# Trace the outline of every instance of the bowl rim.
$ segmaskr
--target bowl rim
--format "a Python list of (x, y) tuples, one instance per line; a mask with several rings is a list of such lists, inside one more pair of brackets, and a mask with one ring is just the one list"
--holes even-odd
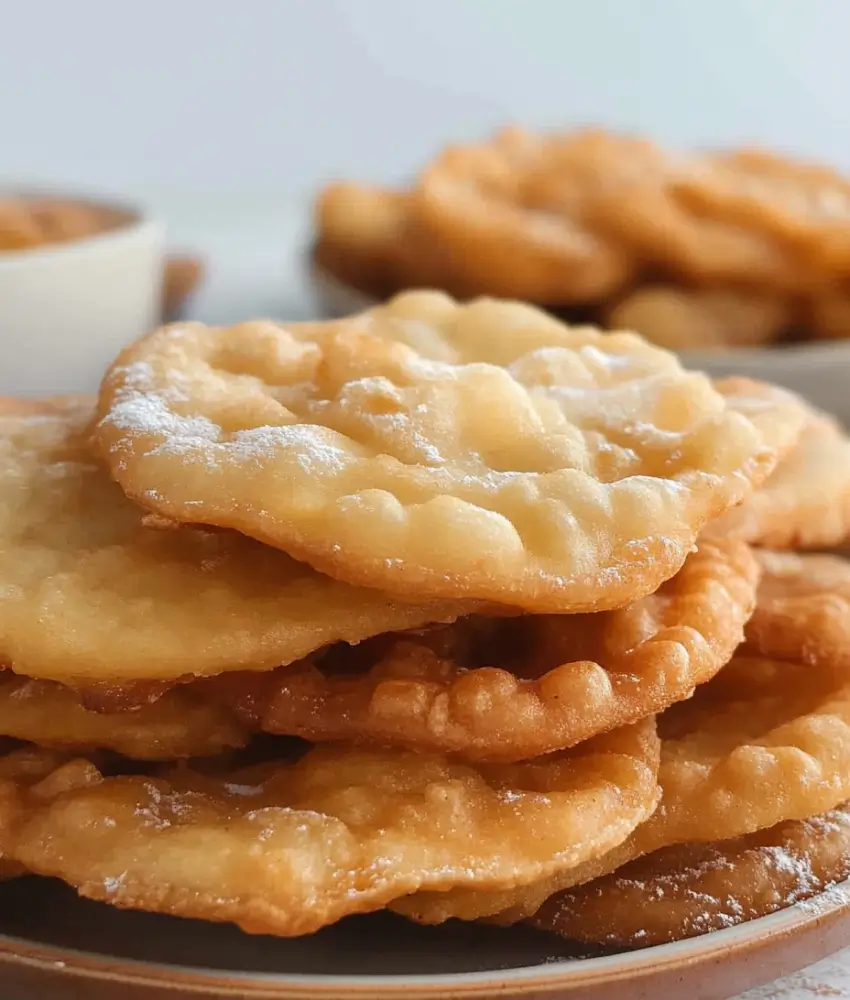
[(0, 184), (0, 199), (7, 197), (39, 198), (69, 201), (114, 212), (122, 218), (113, 228), (95, 231), (82, 237), (60, 242), (47, 242), (30, 247), (0, 251), (0, 272), (16, 270), (56, 258), (69, 257), (91, 249), (96, 249), (135, 240), (141, 234), (157, 233), (164, 236), (165, 224), (159, 215), (141, 202), (106, 192), (98, 193), (79, 187), (41, 183), (18, 183), (4, 179)]

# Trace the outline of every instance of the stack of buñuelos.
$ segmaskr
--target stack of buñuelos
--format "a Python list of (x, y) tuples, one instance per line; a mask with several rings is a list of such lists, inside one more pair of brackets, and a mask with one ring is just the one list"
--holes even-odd
[[(85, 896), (121, 906), (234, 923), (251, 932), (303, 935), (351, 914), (387, 908), (428, 923), (454, 918), (531, 922), (570, 937), (630, 944), (692, 934), (756, 915), (815, 892), (845, 874), (850, 847), (844, 801), (850, 797), (850, 567), (838, 557), (773, 551), (841, 545), (850, 531), (850, 491), (842, 464), (850, 446), (840, 427), (789, 392), (747, 379), (712, 380), (634, 334), (568, 326), (531, 306), (482, 298), (464, 306), (437, 292), (414, 292), (361, 315), (321, 324), (250, 322), (225, 329), (177, 323), (125, 349), (104, 377), (99, 398), (5, 399), (0, 407), (0, 735), (10, 740), (0, 764), (0, 858), (9, 877), (24, 871), (63, 879)], [(696, 890), (715, 901), (697, 913), (688, 904)]]

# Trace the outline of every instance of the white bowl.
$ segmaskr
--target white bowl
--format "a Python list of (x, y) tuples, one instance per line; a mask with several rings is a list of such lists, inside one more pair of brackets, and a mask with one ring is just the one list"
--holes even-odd
[[(688, 367), (702, 369), (715, 376), (743, 375), (770, 381), (798, 392), (850, 424), (850, 340), (793, 345), (780, 348), (744, 349), (719, 352), (685, 352), (681, 358)], [(342, 281), (317, 264), (309, 251), (305, 259), (305, 274), (311, 289), (317, 313), (327, 317), (345, 316), (374, 306), (378, 300)]]
[[(74, 200), (87, 201), (109, 210), (117, 218), (118, 226), (81, 239), (18, 251), (0, 252), (0, 393), (16, 395), (91, 391), (96, 389), (106, 366), (124, 346), (158, 324), (161, 302), (164, 230), (163, 224), (139, 211), (124, 206), (71, 196)], [(68, 197), (63, 194), (15, 190), (17, 194)]]

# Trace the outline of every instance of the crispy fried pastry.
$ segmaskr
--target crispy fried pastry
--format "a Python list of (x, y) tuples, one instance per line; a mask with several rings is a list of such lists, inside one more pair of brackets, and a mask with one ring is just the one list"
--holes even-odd
[(766, 233), (728, 219), (717, 219), (706, 213), (694, 213), (666, 178), (661, 184), (653, 177), (605, 187), (587, 208), (587, 213), (600, 232), (613, 242), (626, 248), (651, 272), (663, 275), (666, 280), (683, 280), (689, 284), (791, 289), (799, 284), (800, 261)]
[(54, 402), (0, 401), (0, 663), (28, 676), (77, 683), (165, 680), (237, 669), (272, 669), (336, 640), (355, 642), (384, 630), (420, 626), (432, 620), (452, 620), (465, 609), (459, 605), (418, 605), (395, 602), (380, 593), (345, 586), (235, 533), (186, 529), (158, 531), (142, 527), (143, 512), (133, 504), (88, 453), (87, 433), (94, 407), (89, 399)]
[(13, 823), (11, 856), (33, 872), (62, 878), (86, 896), (118, 906), (235, 923), (250, 932), (287, 936), (309, 933), (350, 913), (378, 910), (395, 897), (424, 886), (439, 889), (460, 885), (499, 888), (523, 884), (581, 863), (615, 845), (652, 811), (656, 798), (657, 739), (651, 721), (588, 742), (574, 752), (521, 764), (472, 767), (440, 756), (339, 747), (317, 747), (294, 763), (261, 764), (252, 771), (216, 777), (179, 769), (161, 778), (130, 776), (104, 778), (94, 769), (81, 772), (79, 785), (50, 796), (38, 785)]
[(466, 299), (481, 294), (517, 298), (617, 328), (636, 328), (662, 345), (677, 349), (754, 346), (809, 337), (830, 338), (850, 336), (850, 180), (833, 169), (756, 149), (683, 153), (664, 149), (644, 139), (595, 129), (539, 134), (511, 126), (485, 141), (447, 147), (427, 164), (407, 191), (335, 182), (316, 200), (317, 261), (343, 281), (380, 298), (407, 287), (435, 287)]
[[(0, 754), (0, 881), (23, 874), (26, 868), (8, 854), (12, 845), (12, 835), (24, 809), (26, 796), (30, 788), (36, 787), (43, 781), (47, 781), (50, 788), (62, 788), (63, 776), (51, 782), (51, 774), (61, 771), (67, 758), (58, 752), (38, 747), (20, 748), (10, 741), (5, 741)], [(80, 767), (73, 767), (69, 770), (79, 776)], [(85, 770), (90, 765), (82, 765)]]
[(746, 629), (747, 650), (757, 655), (810, 664), (820, 670), (832, 669), (841, 675), (850, 671), (850, 562), (841, 557), (828, 555), (804, 555), (763, 551), (756, 554), (763, 569), (756, 610)]
[[(736, 658), (688, 701), (673, 706), (658, 720), (663, 742), (663, 807), (637, 839), (643, 854), (649, 845), (727, 838), (764, 828), (784, 820), (803, 818), (839, 805), (850, 793), (850, 682), (828, 670), (815, 670), (809, 665), (741, 656)], [(751, 782), (758, 780), (758, 796), (753, 796)]]
[(826, 668), (742, 656), (734, 659), (713, 680), (699, 688), (691, 701), (677, 703), (658, 718), (663, 750), (659, 778), (662, 800), (653, 816), (607, 856), (534, 884), (499, 893), (462, 890), (444, 893), (424, 892), (393, 902), (392, 908), (420, 922), (437, 924), (453, 916), (468, 919), (497, 916), (500, 923), (514, 923), (535, 913), (544, 901), (557, 892), (605, 875), (634, 859), (672, 845), (728, 839), (752, 833), (790, 819), (801, 819), (837, 807), (850, 795), (850, 681)]
[(449, 271), (469, 295), (485, 294), (542, 303), (559, 304), (594, 301), (614, 293), (628, 282), (635, 268), (631, 256), (593, 231), (583, 219), (583, 196), (599, 175), (589, 168), (586, 150), (592, 146), (597, 160), (604, 158), (606, 165), (633, 162), (613, 155), (610, 146), (631, 148), (630, 141), (595, 133), (556, 145), (514, 128), (500, 133), (491, 143), (450, 147), (423, 171), (410, 196), (411, 212), (426, 235), (447, 256)]
[(706, 844), (691, 843), (670, 847), (630, 863), (619, 871), (549, 900), (529, 921), (536, 927), (579, 941), (629, 947), (654, 945), (696, 936), (736, 925), (806, 900), (850, 875), (850, 812), (843, 807), (809, 819), (789, 821), (744, 837)]
[(228, 748), (243, 746), (247, 741), (247, 731), (224, 704), (203, 695), (203, 682), (172, 688), (151, 704), (137, 710), (106, 714), (86, 709), (76, 691), (55, 682), (33, 680), (6, 671), (0, 673), (0, 735), (31, 742), (47, 747), (78, 751), (109, 749), (131, 758), (146, 760), (212, 755)]
[(850, 338), (850, 291), (845, 284), (844, 288), (831, 289), (813, 296), (810, 301), (806, 318), (806, 327), (815, 338), (829, 340)]
[(446, 266), (444, 249), (423, 237), (422, 228), (410, 212), (411, 198), (409, 192), (349, 183), (333, 183), (323, 190), (315, 205), (316, 226), (319, 236), (313, 251), (317, 263), (326, 270), (351, 285), (381, 300), (406, 287), (437, 287), (464, 297), (474, 291)]
[(740, 500), (772, 470), (779, 454), (796, 440), (803, 416), (794, 396), (744, 379), (730, 384), (725, 400), (704, 375), (685, 373), (674, 357), (631, 335), (568, 327), (526, 305), (480, 300), (464, 307), (438, 293), (411, 293), (362, 315), (332, 323), (289, 327), (262, 322), (220, 330), (193, 324), (163, 328), (124, 351), (104, 380), (95, 439), (100, 452), (129, 496), (168, 519), (237, 528), (338, 578), (414, 597), (488, 600), (539, 612), (601, 610), (618, 607), (652, 592), (679, 569), (703, 525)]
[(345, 182), (329, 184), (321, 193), (315, 204), (315, 224), (320, 237), (316, 252), (319, 262), (355, 286), (381, 297), (405, 285), (403, 245), (408, 236), (407, 232), (409, 195), (405, 192)]
[(691, 695), (695, 686), (706, 682), (732, 657), (756, 602), (757, 563), (743, 543), (704, 543), (657, 593), (621, 610), (586, 615), (532, 616), (488, 622), (468, 643), (468, 619), (438, 632), (443, 643), (459, 630), (461, 650), (436, 647), (433, 633), (378, 639), (372, 662), (361, 663), (366, 650), (356, 649), (354, 670), (343, 657), (321, 657), (266, 674), (236, 674), (220, 678), (223, 700), (258, 729), (320, 741), (347, 740), (461, 754), (468, 759), (503, 761), (526, 759), (570, 746), (599, 733), (643, 718)]
[(659, 346), (675, 351), (722, 349), (732, 347), (758, 347), (776, 339), (780, 332), (791, 323), (793, 315), (790, 305), (776, 294), (742, 289), (691, 289), (667, 285), (644, 285), (613, 306), (606, 314), (606, 325), (614, 329), (632, 329)]
[(850, 182), (836, 171), (824, 166), (797, 161), (764, 150), (746, 149), (728, 154), (720, 154), (695, 160), (676, 174), (673, 183), (674, 192), (691, 211), (722, 221), (728, 221), (764, 233), (792, 252), (802, 264), (809, 262), (818, 264), (820, 274), (846, 274), (850, 260)]
[(764, 484), (741, 504), (708, 526), (707, 534), (712, 537), (732, 537), (776, 549), (823, 549), (841, 545), (850, 538), (850, 439), (834, 421), (823, 414), (813, 412), (795, 448), (785, 457)]

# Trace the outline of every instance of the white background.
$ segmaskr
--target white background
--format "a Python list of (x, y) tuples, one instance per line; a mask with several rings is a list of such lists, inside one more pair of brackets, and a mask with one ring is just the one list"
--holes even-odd
[(195, 195), (246, 192), (289, 197), (309, 193), (319, 180), (336, 175), (385, 180), (402, 177), (446, 139), (475, 135), (509, 119), (542, 125), (596, 122), (646, 131), (670, 143), (693, 144), (756, 139), (850, 165), (850, 2), (846, 0), (138, 0), (0, 0), (0, 177), (56, 180), (119, 191)]
[(850, 0), (134, 0), (0, 0), (0, 181), (36, 181), (128, 195), (151, 203), (169, 222), (172, 243), (200, 250), (208, 257), (209, 277), (194, 306), (197, 317), (221, 323), (259, 314), (299, 319), (313, 309), (298, 272), (298, 247), (309, 238), (309, 199), (321, 181), (342, 176), (389, 182), (406, 176), (445, 141), (480, 135), (509, 120), (544, 126), (596, 123), (646, 132), (668, 143), (691, 145), (757, 140), (850, 167)]

